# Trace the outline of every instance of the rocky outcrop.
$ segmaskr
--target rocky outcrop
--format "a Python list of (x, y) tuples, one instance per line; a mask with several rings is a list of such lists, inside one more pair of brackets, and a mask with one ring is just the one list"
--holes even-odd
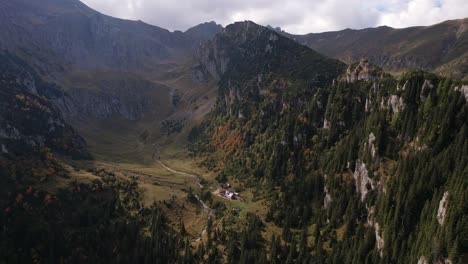
[(434, 86), (430, 80), (425, 80), (421, 89), (420, 98), (421, 101), (424, 101), (427, 97), (431, 91), (434, 87)]
[(448, 199), (449, 197), (449, 192), (445, 192), (443, 196), (443, 197), (439, 203), (439, 207), (437, 213), (437, 220), (440, 225), (443, 225), (445, 221), (447, 209), (449, 201)]
[(195, 62), (192, 71), (192, 75), (194, 80), (201, 82), (205, 82), (212, 79), (219, 81), (222, 75), (226, 72), (229, 61), (229, 58), (227, 52), (221, 48), (222, 44), (217, 43), (221, 41), (215, 38), (215, 39), (202, 45), (197, 51), (195, 57)]
[[(236, 85), (232, 82), (241, 82), (245, 80), (252, 80), (252, 85), (258, 86), (258, 77), (265, 75), (260, 82), (272, 81), (267, 78), (278, 73), (284, 77), (292, 74), (290, 69), (295, 68), (294, 74), (300, 74), (300, 78), (307, 76), (307, 82), (314, 81), (318, 83), (331, 83), (335, 78), (343, 73), (345, 65), (339, 61), (328, 58), (273, 31), (249, 21), (243, 21), (229, 25), (212, 39), (203, 44), (197, 51), (194, 57), (193, 78), (199, 81), (206, 81), (213, 79), (219, 81), (221, 93), (228, 93), (232, 86)], [(242, 95), (247, 92), (257, 95), (258, 91), (245, 91), (248, 87), (239, 87)], [(321, 67), (310, 67), (316, 63)], [(259, 90), (266, 87), (255, 87)]]
[(370, 209), (366, 203), (367, 215), (367, 224), (372, 227), (375, 225), (375, 206), (371, 206)]
[(368, 145), (370, 149), (370, 151), (372, 158), (375, 158), (376, 156), (376, 150), (374, 142), (375, 142), (376, 138), (374, 134), (375, 133), (370, 133), (368, 139)]
[(325, 116), (323, 123), (323, 128), (325, 129), (329, 129), (330, 127), (330, 123)]
[(375, 184), (373, 180), (369, 177), (367, 167), (366, 169), (366, 164), (359, 160), (357, 161), (356, 162), (355, 171), (353, 175), (355, 182), (356, 190), (361, 196), (361, 201), (365, 201), (364, 200), (366, 196), (369, 191), (374, 189), (375, 188)]
[(198, 48), (199, 44), (200, 45), (207, 40), (211, 39), (217, 34), (223, 30), (223, 29), (222, 25), (216, 23), (215, 21), (210, 21), (212, 22), (207, 22), (203, 23), (191, 28), (184, 32), (184, 36), (185, 34), (192, 42), (194, 46), (194, 48)]
[[(432, 263), (439, 264), (453, 264), (453, 262), (451, 260), (447, 259), (436, 259), (435, 261), (434, 259)], [(418, 263), (416, 264), (429, 264), (429, 262), (425, 256), (421, 256), (418, 260)]]
[(383, 257), (385, 243), (384, 242), (384, 236), (383, 232), (380, 227), (379, 223), (376, 222), (374, 225), (376, 241), (377, 250), (378, 250), (380, 257)]
[(324, 191), (325, 195), (324, 200), (324, 208), (327, 209), (331, 206), (333, 200), (329, 192), (328, 193), (328, 188), (326, 187), (324, 187)]
[[(131, 89), (123, 87), (118, 87), (115, 89), (110, 89), (97, 93), (93, 91), (78, 89), (73, 90), (66, 94), (62, 97), (54, 99), (53, 102), (68, 119), (83, 118), (91, 117), (98, 118), (108, 118), (114, 115), (119, 115), (129, 120), (140, 120), (146, 115), (148, 115), (155, 111), (155, 107), (151, 99), (140, 89)], [(167, 96), (169, 102), (169, 96)]]
[(53, 106), (45, 99), (32, 94), (25, 89), (8, 85), (0, 95), (0, 111), (4, 113), (0, 119), (0, 140), (2, 155), (19, 156), (44, 148), (49, 148), (57, 152), (77, 158), (89, 158), (84, 139), (75, 133), (71, 126), (67, 124)]
[(348, 83), (352, 83), (358, 81), (369, 81), (376, 80), (383, 77), (384, 75), (383, 70), (370, 63), (365, 59), (361, 59), (359, 63), (356, 63), (349, 66), (346, 72), (346, 74), (345, 78)]
[(389, 99), (388, 98), (387, 107), (391, 108), (393, 113), (398, 113), (402, 111), (404, 109), (405, 105), (403, 98), (398, 96), (399, 95), (391, 95)]
[(365, 112), (370, 112), (371, 108), (372, 101), (370, 100), (372, 99), (366, 98), (365, 105)]
[(419, 259), (417, 264), (429, 264), (425, 256), (421, 256)]
[(460, 86), (455, 88), (455, 90), (461, 92), (464, 96), (467, 102), (468, 102), (468, 85), (462, 85)]

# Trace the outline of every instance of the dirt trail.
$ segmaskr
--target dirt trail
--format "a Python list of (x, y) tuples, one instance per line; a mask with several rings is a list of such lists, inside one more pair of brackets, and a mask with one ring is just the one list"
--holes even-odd
[[(194, 178), (196, 183), (200, 188), (201, 189), (203, 189), (203, 185), (201, 185), (200, 180), (200, 178), (196, 175), (191, 174), (179, 171), (171, 168), (166, 165), (162, 162), (158, 160), (157, 159), (158, 164), (159, 164), (165, 169), (171, 172), (189, 177)], [(212, 209), (205, 204), (201, 198), (197, 195), (195, 195), (196, 198), (203, 208), (205, 213), (207, 214), (208, 218), (212, 218), (213, 209)], [(193, 241), (197, 242), (201, 240), (206, 233), (207, 228), (206, 226), (198, 238)]]
[(179, 174), (182, 175), (189, 177), (195, 178), (196, 180), (196, 184), (202, 189), (203, 189), (203, 185), (200, 182), (200, 178), (196, 175), (187, 173), (173, 169), (169, 167), (162, 162), (158, 160), (157, 159), (158, 164), (159, 164), (165, 169), (173, 173)]

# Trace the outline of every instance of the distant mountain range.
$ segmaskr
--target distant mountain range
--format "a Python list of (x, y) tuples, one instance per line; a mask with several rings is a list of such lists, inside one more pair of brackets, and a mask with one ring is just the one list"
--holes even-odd
[(160, 63), (188, 56), (190, 50), (204, 40), (208, 39), (221, 30), (221, 26), (211, 23), (203, 24), (188, 30), (184, 33), (179, 31), (171, 32), (165, 29), (138, 21), (123, 20), (104, 15), (93, 10), (77, 0), (48, 0), (44, 1), (26, 0), (11, 1), (7, 0), (0, 0), (0, 48), (10, 50), (26, 58), (39, 68), (43, 74), (50, 75), (50, 69), (60, 70), (65, 67), (82, 69), (97, 68), (104, 68), (124, 70), (146, 70), (153, 69)]
[(417, 69), (435, 72), (447, 76), (452, 76), (458, 78), (468, 78), (468, 25), (468, 18), (463, 19), (446, 21), (432, 26), (397, 29), (384, 26), (359, 30), (347, 29), (339, 31), (319, 33), (314, 33), (303, 35), (293, 35), (278, 29), (281, 33), (328, 56), (339, 59), (348, 64), (365, 58), (388, 71), (395, 73), (400, 73), (404, 71)]
[[(40, 73), (50, 76), (67, 69), (90, 69), (102, 68), (135, 71), (151, 71), (168, 62), (181, 61), (191, 57), (191, 51), (205, 41), (210, 39), (224, 28), (214, 22), (204, 23), (182, 32), (178, 31), (171, 32), (165, 29), (138, 21), (123, 20), (104, 15), (88, 7), (77, 0), (48, 0), (44, 1), (24, 0), (0, 0), (0, 48), (12, 51), (24, 58), (35, 66)], [(465, 47), (468, 43), (468, 19), (445, 21), (434, 26), (397, 29), (386, 27), (371, 28), (359, 30), (346, 29), (341, 31), (295, 35), (279, 30), (283, 34), (325, 55), (339, 59), (348, 64), (364, 58), (391, 72), (397, 73), (412, 69), (420, 69), (460, 78), (467, 78), (468, 70), (468, 52)]]

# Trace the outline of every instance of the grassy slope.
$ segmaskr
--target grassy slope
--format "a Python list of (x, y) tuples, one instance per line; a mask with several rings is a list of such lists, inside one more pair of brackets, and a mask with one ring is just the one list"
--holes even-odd
[(468, 33), (467, 29), (468, 19), (461, 19), (448, 21), (428, 27), (415, 27), (400, 29), (395, 29), (387, 27), (372, 28), (360, 30), (352, 30), (348, 29), (341, 31), (312, 34), (297, 36), (290, 36), (318, 51), (346, 62), (350, 63), (364, 57), (392, 72), (399, 72), (414, 69), (434, 70), (436, 72), (448, 75), (452, 74), (458, 77), (467, 77), (467, 57)]
[[(151, 113), (138, 121), (131, 121), (117, 115), (107, 119), (83, 118), (72, 120), (72, 124), (80, 135), (86, 139), (89, 150), (93, 156), (93, 161), (82, 161), (62, 160), (63, 165), (71, 175), (71, 179), (57, 178), (43, 184), (41, 188), (53, 192), (61, 188), (66, 188), (75, 181), (86, 183), (90, 183), (97, 177), (86, 170), (94, 168), (103, 169), (113, 172), (119, 177), (129, 178), (136, 177), (142, 194), (143, 204), (149, 206), (154, 202), (171, 205), (164, 208), (175, 228), (180, 221), (184, 222), (185, 227), (194, 240), (199, 237), (206, 225), (207, 217), (198, 204), (194, 204), (187, 201), (187, 192), (189, 188), (195, 189), (195, 193), (200, 192), (194, 178), (171, 172), (164, 168), (153, 160), (154, 146), (160, 151), (161, 161), (176, 170), (202, 176), (207, 185), (213, 184), (213, 176), (207, 171), (201, 169), (196, 165), (196, 161), (189, 158), (185, 149), (187, 135), (193, 125), (200, 122), (213, 106), (216, 95), (216, 85), (212, 83), (196, 83), (192, 81), (190, 64), (181, 66), (168, 65), (165, 70), (151, 76), (138, 76), (134, 73), (125, 73), (113, 71), (97, 71), (93, 72), (75, 71), (66, 76), (63, 82), (64, 86), (87, 90), (99, 94), (108, 85), (127, 79), (134, 80), (140, 77), (153, 84), (154, 89), (146, 91), (154, 104), (163, 107), (161, 112)], [(169, 135), (163, 135), (160, 122), (166, 119), (171, 120), (186, 120), (183, 131)], [(170, 106), (169, 92), (172, 88), (182, 99), (176, 107)], [(149, 134), (144, 140), (141, 135), (147, 130)]]

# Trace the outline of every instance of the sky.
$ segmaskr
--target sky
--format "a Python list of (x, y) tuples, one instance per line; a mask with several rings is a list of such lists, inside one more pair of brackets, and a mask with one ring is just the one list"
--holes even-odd
[(468, 0), (329, 0), (80, 0), (89, 6), (105, 14), (126, 19), (139, 20), (171, 30), (185, 30), (202, 22), (215, 21), (224, 26), (236, 21), (251, 20), (259, 24), (280, 27), (289, 33), (300, 34), (339, 30), (347, 28), (359, 29), (385, 25), (397, 28), (435, 24), (446, 20), (463, 18), (468, 17)]

